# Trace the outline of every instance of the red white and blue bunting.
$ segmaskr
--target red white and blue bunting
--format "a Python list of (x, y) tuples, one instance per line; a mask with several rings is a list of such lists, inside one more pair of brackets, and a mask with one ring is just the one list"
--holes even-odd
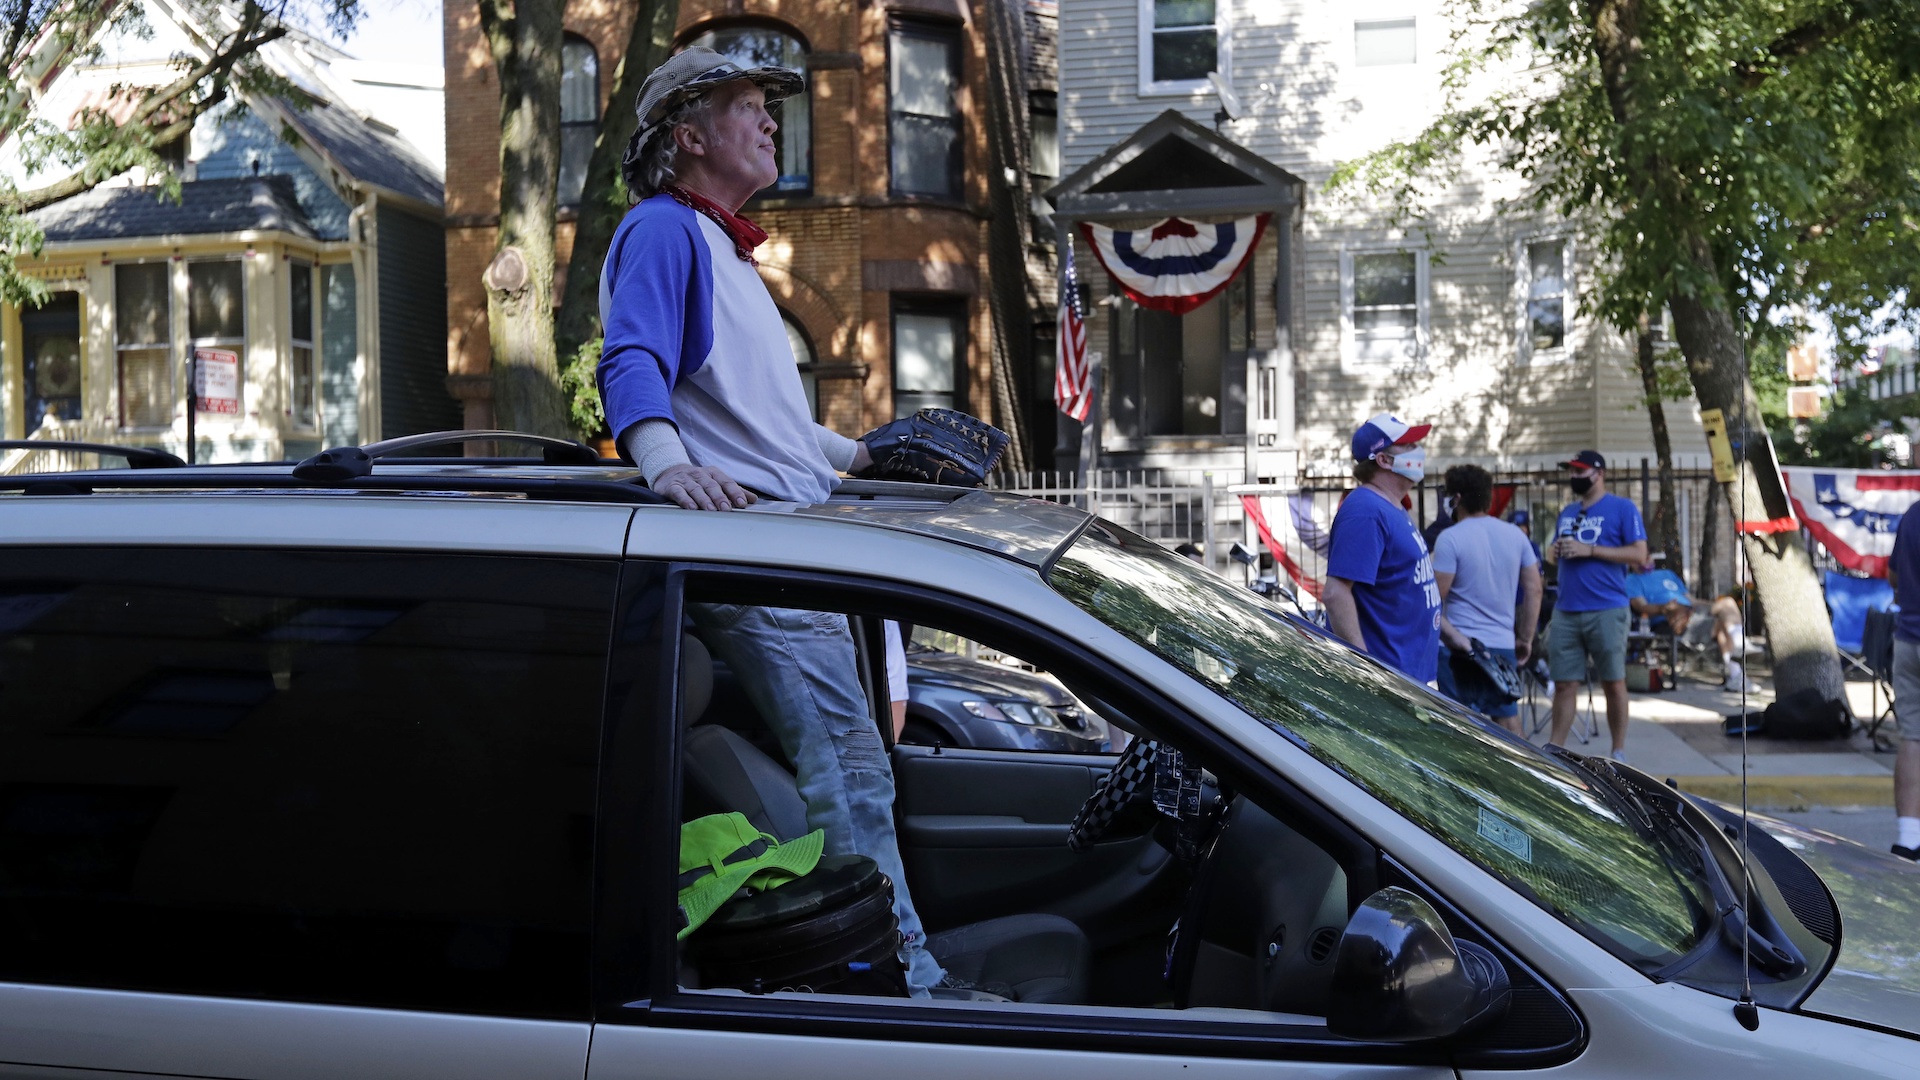
[(1143, 230), (1123, 230), (1082, 222), (1081, 231), (1099, 261), (1127, 297), (1143, 307), (1180, 315), (1196, 309), (1227, 287), (1250, 260), (1271, 216), (1266, 213), (1225, 222), (1203, 223), (1172, 217)]

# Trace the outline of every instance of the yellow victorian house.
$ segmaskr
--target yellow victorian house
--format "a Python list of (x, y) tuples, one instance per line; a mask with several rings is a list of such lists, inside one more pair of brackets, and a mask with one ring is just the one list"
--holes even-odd
[[(134, 173), (35, 212), (46, 245), (21, 268), (47, 283), (52, 297), (39, 307), (0, 306), (0, 437), (153, 446), (186, 456), (189, 400), (194, 400), (195, 457), (203, 461), (298, 458), (321, 448), (458, 425), (459, 412), (445, 388), (445, 282), (440, 147), (433, 131), (410, 138), (396, 122), (439, 113), (440, 88), (433, 77), (356, 62), (320, 40), (296, 34), (268, 46), (268, 60), (313, 99), (303, 110), (275, 98), (201, 118), (174, 164), (182, 179), (177, 202)], [(150, 5), (151, 39), (113, 39), (96, 59), (64, 66), (50, 58), (33, 81), (36, 115), (55, 124), (71, 124), (82, 109), (111, 105), (113, 85), (153, 85), (167, 74), (167, 58), (201, 49), (204, 36), (186, 14), (157, 2)], [(71, 465), (66, 455), (0, 450), (0, 473)], [(0, 139), (0, 164), (23, 188), (58, 179), (54, 173), (24, 174), (17, 138)]]

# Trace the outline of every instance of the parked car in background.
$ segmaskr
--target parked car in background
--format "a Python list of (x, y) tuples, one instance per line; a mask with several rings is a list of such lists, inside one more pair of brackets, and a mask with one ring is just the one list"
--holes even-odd
[(902, 744), (960, 747), (1100, 752), (1111, 749), (1108, 726), (1051, 678), (1003, 664), (949, 652), (916, 640), (907, 645), (909, 700)]

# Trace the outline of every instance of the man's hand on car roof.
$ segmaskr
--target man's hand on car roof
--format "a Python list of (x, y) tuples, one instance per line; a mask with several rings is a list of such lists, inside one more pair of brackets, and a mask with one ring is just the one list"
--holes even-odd
[(659, 475), (652, 487), (685, 509), (711, 510), (727, 510), (748, 506), (758, 499), (716, 467), (683, 464), (671, 466)]

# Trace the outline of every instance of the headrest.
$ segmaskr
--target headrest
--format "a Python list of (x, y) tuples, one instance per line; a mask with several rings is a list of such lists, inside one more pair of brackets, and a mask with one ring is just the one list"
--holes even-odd
[(683, 634), (681, 658), (682, 723), (689, 727), (699, 722), (711, 701), (713, 686), (713, 675), (711, 655), (701, 640), (689, 634)]

